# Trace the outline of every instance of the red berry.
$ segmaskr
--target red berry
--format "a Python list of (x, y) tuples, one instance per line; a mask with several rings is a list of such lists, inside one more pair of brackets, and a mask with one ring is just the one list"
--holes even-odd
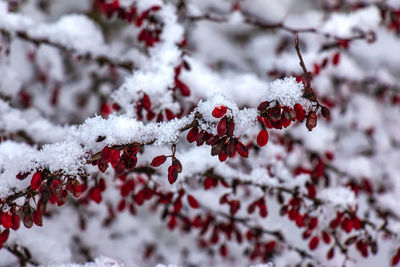
[(393, 266), (398, 264), (400, 261), (400, 254), (398, 251), (392, 258), (391, 264), (393, 265)]
[(20, 218), (18, 214), (14, 213), (12, 216), (12, 229), (15, 230), (19, 229), (20, 225)]
[(30, 186), (32, 190), (36, 190), (39, 189), (40, 186), (42, 182), (42, 176), (41, 172), (36, 172), (33, 176), (31, 180)]
[(266, 252), (270, 252), (274, 251), (276, 245), (276, 241), (271, 241), (265, 244), (265, 248)]
[(109, 161), (110, 157), (110, 149), (106, 146), (105, 146), (102, 151), (101, 154), (101, 160), (107, 162)]
[(172, 184), (176, 182), (178, 175), (177, 166), (175, 165), (171, 165), (168, 170), (168, 180), (170, 184)]
[(23, 222), (26, 228), (31, 228), (33, 224), (33, 219), (31, 213), (26, 213), (23, 218)]
[(330, 243), (331, 238), (329, 234), (327, 232), (323, 231), (322, 234), (322, 238), (325, 243), (328, 244)]
[(303, 108), (300, 104), (295, 104), (294, 109), (296, 115), (296, 119), (299, 121), (303, 121), (305, 118), (305, 112)]
[(314, 236), (310, 241), (309, 244), (309, 248), (312, 250), (316, 249), (319, 243), (319, 239), (318, 236)]
[(114, 168), (118, 165), (120, 158), (120, 151), (116, 149), (111, 149), (110, 152), (110, 162), (113, 168)]
[(195, 141), (196, 141), (199, 131), (197, 127), (193, 127), (188, 133), (187, 137), (187, 141), (190, 143), (194, 142)]
[(42, 220), (42, 216), (39, 210), (36, 210), (33, 214), (33, 221), (37, 226), (41, 226), (43, 225)]
[(334, 247), (333, 247), (328, 251), (327, 255), (327, 259), (332, 259), (334, 256)]
[(169, 121), (175, 118), (175, 115), (171, 110), (167, 109), (165, 110), (167, 119)]
[(188, 195), (187, 198), (189, 204), (192, 208), (197, 209), (199, 206), (198, 202), (192, 195)]
[(263, 146), (267, 144), (268, 142), (269, 136), (267, 131), (265, 130), (261, 130), (258, 135), (257, 138), (257, 143), (259, 146)]
[(161, 155), (156, 157), (155, 157), (150, 164), (153, 167), (158, 167), (163, 164), (166, 160), (167, 159), (165, 155)]
[(220, 250), (220, 254), (222, 257), (226, 257), (228, 253), (228, 251), (227, 247), (224, 243), (222, 246), (221, 244)]
[(225, 117), (221, 119), (217, 126), (217, 132), (219, 136), (224, 136), (226, 133), (227, 125), (227, 121)]
[(5, 229), (8, 229), (12, 227), (13, 225), (12, 219), (12, 215), (10, 213), (6, 212), (4, 213), (2, 213), (0, 219), (1, 217), (1, 223)]
[(220, 162), (224, 162), (226, 160), (228, 156), (222, 151), (222, 152), (218, 154), (218, 157)]
[(238, 142), (236, 148), (237, 146), (237, 150), (240, 155), (245, 158), (247, 158), (249, 153), (247, 147), (240, 142)]
[(341, 53), (337, 52), (333, 55), (332, 60), (333, 65), (338, 65), (340, 61), (340, 54)]
[(213, 187), (214, 187), (214, 179), (210, 177), (206, 177), (204, 181), (204, 189), (207, 190)]
[(90, 192), (90, 197), (94, 202), (99, 203), (102, 201), (101, 191), (100, 189), (96, 187), (97, 188), (93, 188)]
[(0, 248), (2, 244), (6, 242), (9, 236), (10, 231), (11, 230), (7, 229), (1, 232), (0, 233)]
[(185, 83), (181, 82), (180, 81), (179, 85), (178, 89), (179, 88), (182, 95), (182, 96), (186, 96), (186, 97), (190, 96), (190, 90), (189, 88)]
[(100, 160), (97, 162), (99, 170), (104, 173), (107, 169), (108, 167), (108, 163), (106, 161)]
[(307, 185), (308, 196), (312, 199), (314, 199), (316, 196), (316, 188), (314, 184), (311, 184)]
[(151, 109), (151, 104), (150, 97), (146, 94), (144, 94), (142, 101), (143, 108), (148, 111)]
[(224, 116), (226, 114), (227, 110), (227, 108), (225, 106), (221, 105), (216, 107), (215, 107), (213, 111), (212, 110), (212, 115), (216, 118), (220, 118)]
[(237, 200), (233, 200), (229, 202), (230, 207), (230, 211), (231, 215), (234, 215), (240, 208), (240, 202)]

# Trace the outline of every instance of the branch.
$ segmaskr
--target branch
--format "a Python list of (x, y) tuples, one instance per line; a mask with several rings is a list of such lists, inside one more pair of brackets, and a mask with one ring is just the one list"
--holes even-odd
[[(28, 32), (19, 30), (14, 33), (17, 37), (25, 41), (33, 44), (37, 46), (45, 44), (56, 48), (68, 53), (75, 53), (84, 60), (93, 61), (97, 63), (101, 66), (105, 64), (118, 67), (126, 70), (132, 72), (135, 68), (134, 62), (126, 60), (127, 61), (120, 61), (107, 56), (108, 55), (93, 55), (89, 53), (82, 53), (74, 49), (67, 47), (60, 43), (50, 40), (46, 38), (40, 38), (31, 36)], [(0, 28), (0, 32), (4, 34), (5, 33), (11, 36), (11, 32), (3, 28)]]

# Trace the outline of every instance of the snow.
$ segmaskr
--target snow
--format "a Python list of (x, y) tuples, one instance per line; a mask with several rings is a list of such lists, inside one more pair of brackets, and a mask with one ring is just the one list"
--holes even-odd
[(333, 36), (340, 38), (349, 38), (354, 35), (356, 35), (358, 31), (366, 32), (368, 31), (375, 30), (379, 24), (381, 20), (379, 10), (376, 6), (372, 5), (354, 12), (350, 14), (344, 14), (336, 13), (332, 14), (330, 18), (325, 22), (319, 30), (321, 32)]
[(285, 78), (276, 80), (270, 84), (266, 93), (264, 99), (268, 101), (278, 101), (281, 106), (286, 106), (293, 107), (297, 103), (303, 102), (302, 95), (302, 91), (304, 87), (302, 83), (298, 83), (294, 77), (287, 77)]
[(0, 117), (2, 118), (0, 121), (0, 127), (4, 132), (11, 133), (15, 133), (21, 131), (25, 132), (28, 136), (34, 139), (35, 141), (43, 143), (52, 143), (64, 140), (65, 136), (68, 136), (71, 128), (64, 126), (55, 125), (48, 120), (42, 117), (37, 111), (32, 109), (23, 111), (17, 109), (13, 109), (9, 104), (1, 100), (0, 101)]
[(67, 264), (60, 264), (50, 265), (42, 266), (45, 267), (124, 267), (125, 265), (113, 259), (106, 257), (102, 256), (95, 259), (94, 262), (90, 262), (82, 264), (73, 264), (75, 263)]
[(336, 205), (340, 206), (344, 208), (351, 207), (355, 206), (356, 202), (356, 198), (354, 192), (349, 189), (350, 188), (342, 187), (340, 187), (335, 188), (326, 188), (318, 191), (318, 197), (323, 200), (328, 201), (334, 205)]
[[(232, 11), (232, 1), (194, 0), (184, 2), (191, 15), (209, 14), (224, 19), (224, 23), (205, 21), (188, 21), (183, 10), (176, 11), (176, 1), (146, 0), (119, 0), (124, 7), (135, 5), (141, 12), (157, 4), (162, 8), (152, 14), (162, 25), (161, 41), (148, 48), (136, 39), (140, 30), (153, 26), (147, 21), (140, 27), (124, 22), (114, 14), (112, 18), (93, 13), (91, 2), (50, 0), (48, 10), (44, 12), (34, 0), (22, 1), (17, 13), (8, 13), (6, 1), (0, 2), (0, 27), (11, 33), (10, 40), (0, 35), (0, 138), (0, 200), (27, 188), (32, 174), (22, 182), (15, 177), (18, 172), (46, 169), (77, 177), (84, 173), (90, 189), (103, 177), (108, 187), (103, 194), (103, 202), (84, 205), (72, 198), (62, 207), (48, 205), (43, 227), (23, 228), (11, 233), (6, 246), (20, 245), (28, 248), (34, 261), (49, 267), (190, 266), (245, 266), (258, 267), (291, 266), (304, 260), (288, 246), (306, 250), (308, 245), (301, 237), (301, 229), (278, 212), (283, 206), (276, 200), (277, 192), (281, 192), (284, 203), (293, 197), (292, 190), (302, 196), (308, 193), (305, 184), (315, 178), (308, 174), (293, 175), (297, 167), (312, 170), (318, 157), (327, 164), (326, 177), (317, 184), (317, 197), (325, 203), (317, 207), (306, 198), (298, 211), (320, 218), (316, 235), (325, 229), (337, 211), (355, 212), (360, 219), (368, 219), (379, 227), (383, 222), (378, 217), (378, 207), (398, 215), (400, 118), (398, 104), (392, 104), (392, 96), (399, 94), (399, 58), (395, 52), (400, 43), (392, 29), (387, 29), (387, 21), (382, 21), (375, 0), (367, 1), (369, 6), (349, 13), (324, 12), (316, 1), (240, 1), (240, 10)], [(197, 215), (216, 214), (216, 220), (222, 225), (230, 220), (218, 216), (218, 212), (229, 215), (229, 206), (217, 204), (224, 193), (242, 203), (236, 217), (245, 219), (248, 224), (282, 232), (285, 242), (280, 242), (274, 263), (252, 262), (242, 254), (245, 249), (253, 247), (252, 243), (229, 242), (221, 232), (219, 243), (204, 250), (198, 249), (199, 231), (166, 230), (166, 220), (160, 220), (164, 211), (155, 199), (138, 208), (135, 217), (126, 210), (116, 213), (122, 182), (111, 168), (100, 174), (97, 167), (87, 164), (87, 160), (105, 147), (135, 143), (145, 144), (139, 152), (137, 166), (147, 168), (154, 156), (171, 154), (171, 145), (176, 144), (176, 155), (184, 168), (172, 186), (166, 177), (171, 158), (150, 175), (139, 173), (139, 168), (127, 174), (127, 178), (136, 180), (135, 194), (144, 187), (157, 188), (157, 193), (173, 192), (175, 201), (180, 188), (184, 190), (182, 215), (192, 219)], [(310, 71), (326, 58), (328, 62), (318, 75), (313, 75), (312, 86), (321, 104), (327, 99), (334, 103), (329, 121), (318, 114), (317, 127), (310, 133), (302, 122), (294, 122), (285, 130), (267, 129), (270, 139), (266, 146), (258, 147), (255, 140), (261, 128), (257, 121), (259, 102), (266, 101), (292, 107), (299, 102), (308, 111), (312, 105), (301, 97), (305, 87), (294, 78), (302, 74), (294, 44), (294, 34), (283, 30), (268, 30), (246, 24), (247, 16), (265, 22), (280, 22), (293, 28), (314, 27), (316, 32), (299, 34), (304, 61)], [(227, 116), (235, 121), (234, 137), (249, 147), (249, 158), (242, 158), (237, 154), (223, 162), (210, 155), (211, 146), (189, 144), (181, 130), (192, 122), (196, 113), (201, 115), (200, 128), (215, 134), (219, 119), (212, 117), (213, 108), (221, 105), (228, 107)], [(155, 114), (169, 109), (182, 116), (167, 122), (155, 123), (138, 120), (134, 105), (145, 94), (149, 95)], [(357, 251), (349, 249), (349, 258), (356, 259), (354, 265), (373, 266), (386, 261), (396, 244), (390, 241), (384, 242), (369, 225), (365, 232), (379, 242), (378, 255), (361, 262)], [(340, 64), (332, 65), (332, 56), (339, 48), (321, 50), (322, 46), (334, 42), (334, 38), (351, 38), (361, 32), (375, 32), (378, 38), (373, 44), (360, 39), (350, 43), (349, 49), (340, 49)], [(75, 55), (87, 55), (135, 61), (135, 70), (129, 72), (76, 60)], [(189, 98), (173, 92), (175, 68), (186, 60), (192, 69), (182, 71), (178, 78), (192, 90)], [(239, 179), (243, 184), (234, 189), (220, 185), (204, 191), (203, 180), (211, 173), (220, 176), (229, 184)], [(247, 206), (261, 196), (266, 199), (269, 213), (268, 218), (247, 214)], [(357, 196), (346, 185), (349, 181), (362, 184), (365, 178), (373, 184), (374, 208), (368, 201), (369, 196), (361, 190)], [(326, 245), (321, 242), (319, 248), (311, 254), (323, 265), (341, 265), (344, 257), (338, 254), (332, 262), (326, 262)], [(24, 31), (32, 37), (49, 39), (54, 45), (35, 45), (16, 36), (17, 31)], [(101, 104), (118, 102), (122, 108), (105, 118), (98, 115)], [(17, 265), (16, 257), (3, 248), (0, 252), (0, 265)], [(94, 261), (86, 263), (75, 237), (80, 238)], [(61, 88), (58, 106), (50, 106), (51, 93), (58, 84)], [(199, 209), (189, 208), (186, 197), (189, 193), (195, 196), (200, 205)], [(20, 91), (29, 93), (32, 101), (27, 108), (21, 102)], [(225, 241), (230, 252), (226, 258), (219, 256), (218, 249)], [(155, 245), (154, 254), (148, 259), (143, 258), (147, 245)], [(398, 231), (399, 225), (395, 218), (388, 218), (388, 227)], [(117, 216), (108, 224), (103, 223), (113, 209)], [(21, 197), (14, 202), (22, 210), (26, 198)], [(244, 234), (248, 229), (240, 223), (234, 226)], [(275, 238), (265, 234), (259, 242), (267, 242)], [(40, 73), (47, 74), (47, 83), (40, 82)], [(79, 227), (81, 219), (88, 223), (85, 231)], [(386, 5), (399, 6), (398, 0), (389, 0)], [(177, 45), (184, 39), (189, 42), (183, 49)], [(30, 203), (34, 209), (39, 198), (31, 198)], [(64, 45), (71, 53), (66, 53), (56, 45)], [(353, 5), (354, 1), (343, 1), (343, 6)], [(335, 158), (329, 159), (325, 152), (331, 152)], [(210, 229), (203, 237), (208, 240), (211, 234)], [(338, 241), (344, 241), (338, 228)], [(279, 72), (276, 76), (269, 74), (273, 69)], [(87, 105), (77, 105), (81, 101), (87, 101)]]

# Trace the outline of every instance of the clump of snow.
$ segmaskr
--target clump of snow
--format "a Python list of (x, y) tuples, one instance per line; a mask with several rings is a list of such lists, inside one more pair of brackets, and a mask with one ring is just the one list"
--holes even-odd
[(24, 189), (28, 185), (27, 181), (21, 181), (16, 179), (16, 176), (19, 171), (28, 171), (30, 167), (30, 163), (34, 155), (37, 151), (36, 149), (26, 144), (13, 142), (9, 141), (4, 142), (0, 143), (0, 199), (2, 199), (9, 195), (11, 189), (20, 190)]
[(44, 118), (35, 110), (31, 109), (24, 111), (12, 108), (9, 104), (1, 100), (0, 101), (0, 128), (3, 132), (10, 133), (15, 133), (19, 131), (23, 131), (24, 132), (36, 141), (45, 143), (50, 143), (64, 140), (66, 135), (67, 137), (70, 130), (70, 127), (64, 127), (52, 124), (50, 121)]
[(125, 265), (115, 260), (108, 257), (101, 256), (101, 257), (96, 258), (94, 262), (92, 262), (81, 264), (72, 263), (66, 264), (61, 264), (45, 265), (41, 265), (44, 267), (124, 267)]
[(266, 92), (264, 100), (271, 101), (278, 101), (280, 105), (285, 106), (293, 106), (297, 103), (302, 102), (302, 91), (304, 87), (302, 83), (298, 83), (294, 77), (287, 77), (283, 79), (278, 79), (271, 83)]
[(357, 11), (350, 14), (340, 14), (336, 13), (332, 14), (330, 18), (324, 23), (320, 29), (320, 32), (337, 37), (344, 38), (348, 38), (358, 32), (356, 31), (361, 31), (365, 32), (373, 30), (377, 28), (381, 20), (379, 9), (375, 6), (372, 5)]
[(335, 205), (340, 206), (346, 208), (349, 206), (354, 206), (356, 203), (356, 198), (354, 192), (349, 189), (349, 188), (342, 187), (339, 187), (335, 188), (325, 188), (319, 191), (318, 192), (318, 197), (323, 200), (325, 200)]
[(60, 43), (65, 46), (80, 50), (81, 51), (93, 52), (94, 49), (101, 48), (104, 44), (104, 39), (98, 26), (86, 16), (78, 14), (69, 14), (71, 15), (66, 15), (60, 18), (56, 23), (48, 25), (41, 25), (30, 32), (37, 37), (44, 37), (56, 42)]

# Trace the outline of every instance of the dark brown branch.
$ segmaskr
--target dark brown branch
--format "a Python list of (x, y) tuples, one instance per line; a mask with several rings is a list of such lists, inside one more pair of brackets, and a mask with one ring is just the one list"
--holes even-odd
[(40, 264), (39, 263), (32, 259), (30, 251), (25, 247), (24, 247), (17, 245), (12, 246), (8, 245), (4, 245), (4, 248), (16, 257), (18, 258), (19, 263), (21, 267), (25, 267), (27, 264), (28, 263), (31, 265), (37, 266)]

